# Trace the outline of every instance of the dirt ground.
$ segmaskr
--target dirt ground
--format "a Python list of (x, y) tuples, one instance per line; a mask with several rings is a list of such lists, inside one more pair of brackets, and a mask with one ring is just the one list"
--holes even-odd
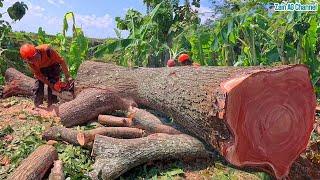
[[(5, 99), (0, 99), (0, 179), (5, 179), (21, 162), (25, 158), (38, 146), (47, 143), (41, 139), (41, 134), (45, 129), (54, 125), (59, 125), (59, 118), (56, 117), (54, 111), (43, 107), (38, 109), (34, 109), (31, 99), (20, 97), (12, 97)], [(233, 168), (218, 160), (212, 159), (208, 160), (196, 160), (192, 162), (173, 161), (161, 162), (154, 162), (142, 165), (131, 170), (120, 177), (120, 179), (209, 179), (241, 179), (245, 180), (266, 179), (271, 179), (267, 174), (260, 172), (246, 172)], [(64, 162), (65, 168), (65, 176), (74, 179), (88, 179), (85, 174), (90, 171), (93, 161), (90, 156), (90, 151), (64, 143), (60, 143), (57, 146), (59, 157)], [(319, 143), (320, 139), (319, 135), (315, 132), (312, 136), (311, 141), (312, 145)], [(309, 156), (316, 162), (320, 163), (320, 153), (314, 152)], [(79, 162), (72, 161), (78, 158)], [(84, 127), (75, 127), (79, 129)], [(320, 125), (318, 129), (320, 132)]]

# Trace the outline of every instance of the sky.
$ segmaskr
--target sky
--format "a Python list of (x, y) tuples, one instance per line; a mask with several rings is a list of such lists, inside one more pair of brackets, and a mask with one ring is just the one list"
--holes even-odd
[[(146, 8), (142, 0), (92, 0), (88, 1), (80, 0), (19, 0), (26, 3), (29, 9), (24, 17), (20, 21), (14, 22), (6, 15), (4, 15), (4, 19), (10, 21), (14, 31), (37, 32), (38, 28), (42, 27), (45, 32), (49, 34), (55, 34), (62, 31), (63, 18), (65, 13), (71, 11), (75, 14), (76, 24), (77, 26), (82, 28), (87, 37), (98, 38), (104, 38), (115, 37), (114, 27), (116, 29), (115, 17), (119, 16), (123, 18), (128, 9), (132, 8), (144, 13), (146, 12)], [(201, 6), (198, 12), (211, 12), (209, 0), (201, 0)], [(0, 10), (1, 13), (18, 0), (4, 0), (4, 7)], [(210, 15), (210, 13), (204, 13), (201, 17), (203, 23)]]

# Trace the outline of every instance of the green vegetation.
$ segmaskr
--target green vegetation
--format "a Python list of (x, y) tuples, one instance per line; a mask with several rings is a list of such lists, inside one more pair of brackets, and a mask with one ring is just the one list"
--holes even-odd
[[(124, 19), (116, 18), (118, 28), (122, 30), (128, 30), (130, 33), (128, 37), (123, 39), (118, 32), (118, 38), (112, 41), (107, 41), (105, 44), (95, 47), (95, 56), (100, 57), (112, 54), (118, 54), (118, 58), (117, 63), (124, 66), (164, 66), (172, 53), (176, 55), (180, 52), (185, 52), (189, 53), (194, 61), (204, 65), (252, 66), (257, 65), (267, 65), (300, 63), (308, 65), (311, 71), (311, 75), (314, 83), (318, 81), (320, 74), (319, 64), (320, 58), (319, 56), (320, 46), (319, 36), (320, 32), (320, 12), (273, 12), (270, 8), (269, 1), (257, 1), (253, 0), (241, 2), (229, 0), (222, 6), (216, 6), (215, 12), (219, 15), (215, 21), (210, 21), (205, 24), (201, 24), (197, 15), (197, 11), (191, 8), (189, 1), (185, 1), (184, 5), (179, 5), (178, 1), (164, 0), (166, 1), (144, 1), (148, 7), (148, 13), (145, 15), (132, 9), (128, 10)], [(307, 3), (312, 1), (304, 1)]]

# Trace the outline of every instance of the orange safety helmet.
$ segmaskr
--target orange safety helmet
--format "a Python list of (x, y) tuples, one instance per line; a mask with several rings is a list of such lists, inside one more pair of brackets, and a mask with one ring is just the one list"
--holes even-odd
[(187, 61), (188, 59), (189, 61), (189, 55), (187, 54), (181, 54), (178, 59), (178, 61), (182, 63)]
[(30, 44), (25, 44), (21, 46), (20, 50), (20, 54), (22, 58), (26, 60), (33, 57), (36, 53), (36, 49), (34, 45)]

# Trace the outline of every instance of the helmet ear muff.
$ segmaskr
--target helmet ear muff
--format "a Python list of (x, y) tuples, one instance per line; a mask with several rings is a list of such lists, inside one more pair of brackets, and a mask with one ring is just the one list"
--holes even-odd
[(21, 58), (27, 60), (25, 59), (29, 59), (33, 57), (36, 53), (37, 52), (35, 46), (31, 44), (25, 44), (21, 46), (20, 50), (20, 54)]

